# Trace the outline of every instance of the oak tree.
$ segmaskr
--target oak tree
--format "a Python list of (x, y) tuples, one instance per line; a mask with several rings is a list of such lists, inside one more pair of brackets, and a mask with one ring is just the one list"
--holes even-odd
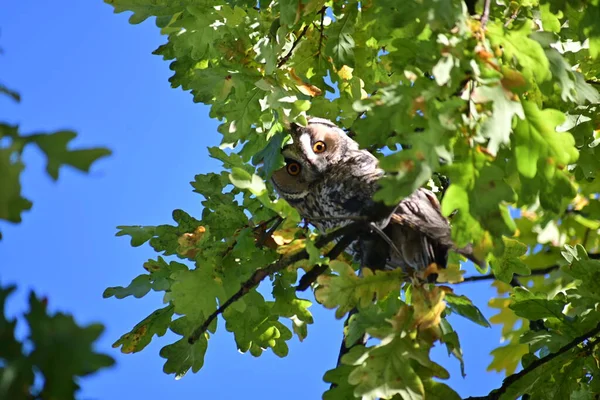
[[(324, 371), (324, 380), (332, 383), (324, 399), (456, 399), (460, 397), (442, 381), (450, 376), (445, 368), (429, 358), (432, 345), (441, 343), (462, 363), (460, 340), (446, 317), (455, 313), (481, 325), (500, 324), (506, 343), (494, 350), (490, 368), (507, 374), (501, 387), (481, 398), (590, 399), (600, 392), (599, 340), (600, 326), (600, 154), (599, 145), (600, 3), (596, 0), (439, 1), (435, 0), (329, 0), (105, 0), (118, 12), (131, 11), (130, 23), (137, 24), (153, 17), (166, 42), (154, 51), (171, 64), (171, 86), (191, 92), (194, 101), (210, 106), (210, 116), (220, 121), (221, 144), (208, 150), (210, 156), (223, 162), (222, 171), (196, 175), (190, 185), (203, 199), (203, 214), (195, 217), (182, 210), (173, 211), (173, 222), (157, 226), (120, 226), (117, 236), (130, 235), (132, 247), (148, 243), (158, 254), (129, 285), (107, 288), (104, 297), (143, 297), (150, 291), (165, 292), (166, 305), (161, 305), (113, 344), (125, 353), (139, 352), (169, 329), (182, 337), (161, 349), (165, 373), (179, 376), (200, 370), (212, 335), (232, 333), (239, 350), (257, 356), (267, 349), (282, 357), (289, 355), (287, 342), (295, 335), (302, 341), (313, 321), (304, 290), (313, 289), (316, 301), (342, 318), (354, 307), (359, 308), (344, 331), (348, 345), (366, 333), (376, 340), (352, 347), (334, 370)], [(459, 247), (472, 242), (478, 256), (487, 260), (488, 268), (466, 278), (458, 255), (452, 256), (447, 269), (439, 270), (435, 285), (408, 280), (400, 271), (373, 271), (354, 262), (339, 243), (348, 243), (359, 228), (355, 225), (320, 236), (303, 223), (290, 205), (275, 196), (268, 177), (284, 163), (279, 151), (288, 139), (285, 126), (291, 122), (305, 124), (308, 115), (330, 119), (348, 131), (362, 146), (377, 155), (386, 174), (375, 198), (391, 205), (425, 184), (439, 193), (443, 213), (452, 219), (453, 237)], [(493, 285), (497, 294), (488, 304), (499, 312), (488, 321), (468, 297), (454, 294), (454, 287), (468, 280)]]

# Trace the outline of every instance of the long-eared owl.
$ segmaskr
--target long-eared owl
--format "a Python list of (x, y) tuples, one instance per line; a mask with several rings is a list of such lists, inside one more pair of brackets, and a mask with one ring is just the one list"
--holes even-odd
[[(441, 214), (439, 203), (434, 193), (421, 187), (392, 208), (373, 201), (373, 195), (378, 189), (378, 180), (384, 173), (378, 166), (378, 159), (368, 151), (359, 148), (358, 144), (332, 122), (319, 118), (309, 118), (306, 128), (292, 123), (290, 130), (293, 142), (283, 147), (282, 152), (286, 165), (273, 173), (272, 180), (276, 191), (321, 232), (348, 224), (354, 220), (363, 218), (374, 223), (380, 229), (380, 235), (374, 234), (362, 237), (357, 246), (363, 265), (373, 268), (401, 268), (407, 271), (423, 271), (434, 262), (441, 268), (446, 267), (448, 250), (452, 249), (480, 264), (474, 256), (470, 245), (458, 250), (452, 243), (449, 221)], [(388, 239), (382, 241), (381, 231)]]

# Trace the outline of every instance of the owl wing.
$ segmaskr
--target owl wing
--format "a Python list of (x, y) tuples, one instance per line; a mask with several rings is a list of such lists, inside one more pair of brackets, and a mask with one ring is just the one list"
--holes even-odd
[(470, 245), (460, 249), (455, 246), (451, 237), (451, 227), (448, 220), (442, 215), (439, 202), (435, 194), (425, 188), (420, 188), (411, 195), (401, 201), (395, 210), (386, 229), (402, 254), (390, 257), (393, 264), (405, 265), (417, 270), (422, 269), (434, 262), (440, 267), (445, 267), (447, 263), (447, 252), (451, 249), (463, 255), (479, 265), (484, 265), (482, 261), (476, 258)]

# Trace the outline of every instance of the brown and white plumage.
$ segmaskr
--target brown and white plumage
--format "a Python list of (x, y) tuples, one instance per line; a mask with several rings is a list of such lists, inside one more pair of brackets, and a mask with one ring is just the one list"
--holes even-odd
[(390, 207), (373, 201), (373, 196), (378, 188), (378, 180), (384, 173), (378, 166), (378, 160), (369, 151), (359, 149), (359, 145), (332, 122), (318, 118), (310, 118), (306, 127), (292, 125), (290, 133), (294, 142), (285, 146), (282, 151), (286, 162), (285, 166), (273, 174), (272, 181), (277, 192), (294, 207), (320, 231), (340, 227), (362, 217), (374, 223), (390, 239), (394, 246), (375, 233), (361, 237), (357, 246), (361, 257), (362, 264), (372, 268), (401, 268), (405, 270), (424, 271), (430, 264), (435, 263), (442, 268), (446, 266), (448, 250), (453, 249), (476, 262), (470, 247), (456, 250), (451, 239), (451, 230), (448, 220), (441, 214), (439, 202), (432, 192), (422, 187), (395, 206)]

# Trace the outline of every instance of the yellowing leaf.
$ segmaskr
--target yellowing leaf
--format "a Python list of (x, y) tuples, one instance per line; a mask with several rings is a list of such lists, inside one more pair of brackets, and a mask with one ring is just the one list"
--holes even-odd
[(491, 256), (490, 263), (495, 276), (502, 281), (507, 283), (511, 281), (513, 274), (528, 275), (532, 272), (523, 261), (524, 256), (527, 251), (527, 246), (516, 240), (504, 237), (503, 239), (505, 244), (504, 251), (502, 255), (498, 257), (494, 255)]
[(446, 306), (445, 302), (443, 300), (446, 293), (439, 287), (435, 286), (431, 287), (425, 286), (413, 286), (412, 297), (412, 303), (414, 307), (414, 314), (415, 324), (419, 330), (423, 330), (440, 325), (441, 315)]
[(509, 336), (517, 322), (521, 320), (509, 306), (512, 304), (512, 300), (509, 298), (492, 298), (488, 303), (489, 307), (499, 309), (498, 313), (490, 318), (489, 321), (494, 324), (502, 324), (502, 336), (505, 338)]
[(459, 283), (464, 281), (464, 277), (465, 271), (460, 269), (460, 264), (448, 264), (446, 268), (442, 268), (437, 271), (438, 276), (437, 278), (437, 282), (442, 283)]
[(356, 306), (360, 306), (365, 307), (375, 299), (373, 298), (382, 299), (387, 296), (390, 292), (399, 290), (405, 276), (403, 272), (399, 269), (391, 271), (373, 271), (367, 268), (362, 269), (363, 276), (357, 276), (354, 270), (351, 266), (346, 263), (336, 260), (330, 262), (329, 267), (338, 275), (320, 275), (317, 281), (319, 285), (315, 293), (315, 298), (327, 308), (337, 308), (335, 315), (339, 318)]
[(299, 77), (295, 74), (294, 68), (290, 68), (290, 76), (296, 83), (296, 87), (304, 94), (308, 96), (313, 97), (321, 95), (322, 93), (321, 89), (311, 84), (305, 82)]
[(488, 367), (487, 370), (501, 372), (504, 370), (507, 376), (515, 372), (517, 368), (522, 356), (528, 353), (529, 349), (527, 345), (516, 343), (512, 343), (505, 346), (494, 349), (491, 353), (493, 360)]

